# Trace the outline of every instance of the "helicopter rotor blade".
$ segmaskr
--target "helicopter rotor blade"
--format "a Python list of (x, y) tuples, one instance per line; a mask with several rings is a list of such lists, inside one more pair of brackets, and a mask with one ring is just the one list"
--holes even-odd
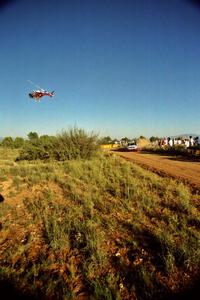
[(33, 85), (37, 88), (42, 89), (40, 90), (44, 90), (38, 85), (37, 85), (32, 81), (28, 79), (27, 81)]

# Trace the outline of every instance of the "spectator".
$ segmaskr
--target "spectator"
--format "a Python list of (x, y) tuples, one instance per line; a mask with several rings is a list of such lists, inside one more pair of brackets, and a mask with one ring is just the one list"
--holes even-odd
[(163, 145), (166, 146), (168, 145), (168, 139), (165, 137), (163, 140)]
[(200, 146), (200, 136), (198, 136), (197, 139), (197, 144), (199, 148)]
[(170, 147), (174, 146), (173, 145), (173, 140), (170, 138), (169, 137), (168, 142)]
[(193, 147), (194, 145), (194, 140), (192, 136), (190, 136), (190, 146)]
[(184, 143), (187, 149), (190, 145), (190, 141), (186, 139), (185, 138), (185, 143)]
[(179, 145), (183, 144), (182, 143), (181, 138), (178, 138), (177, 143)]

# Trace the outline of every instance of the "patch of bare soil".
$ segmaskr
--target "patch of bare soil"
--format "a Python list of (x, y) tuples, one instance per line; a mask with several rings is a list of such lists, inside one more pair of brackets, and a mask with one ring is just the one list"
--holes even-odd
[(190, 185), (196, 189), (200, 190), (200, 161), (193, 161), (183, 157), (169, 156), (139, 152), (135, 152), (115, 151), (116, 154), (122, 157), (154, 172), (159, 174), (159, 175), (171, 177), (179, 180), (185, 183)]

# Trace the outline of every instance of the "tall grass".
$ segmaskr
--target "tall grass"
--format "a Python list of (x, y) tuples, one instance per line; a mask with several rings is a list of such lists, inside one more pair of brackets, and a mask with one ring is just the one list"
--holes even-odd
[(69, 160), (62, 162), (19, 162), (14, 166), (5, 167), (5, 176), (13, 181), (14, 186), (23, 186), (23, 191), (19, 192), (15, 198), (21, 199), (21, 209), (11, 204), (1, 203), (2, 228), (1, 233), (2, 250), (0, 254), (1, 270), (1, 278), (6, 278), (13, 281), (18, 287), (33, 295), (55, 299), (160, 299), (182, 290), (184, 286), (191, 284), (193, 277), (197, 276), (200, 263), (200, 228), (199, 223), (200, 215), (198, 203), (200, 196), (196, 194), (192, 194), (188, 187), (174, 180), (163, 178), (113, 155), (99, 154), (89, 160), (83, 159)]

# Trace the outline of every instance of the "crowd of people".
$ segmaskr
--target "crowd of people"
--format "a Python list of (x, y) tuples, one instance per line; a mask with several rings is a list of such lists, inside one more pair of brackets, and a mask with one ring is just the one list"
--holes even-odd
[(186, 147), (186, 148), (195, 146), (196, 145), (200, 147), (200, 136), (195, 137), (190, 136), (189, 138), (180, 138), (182, 137), (174, 138), (166, 137), (158, 141), (158, 145), (161, 147), (168, 146), (172, 147), (176, 145), (182, 145)]

